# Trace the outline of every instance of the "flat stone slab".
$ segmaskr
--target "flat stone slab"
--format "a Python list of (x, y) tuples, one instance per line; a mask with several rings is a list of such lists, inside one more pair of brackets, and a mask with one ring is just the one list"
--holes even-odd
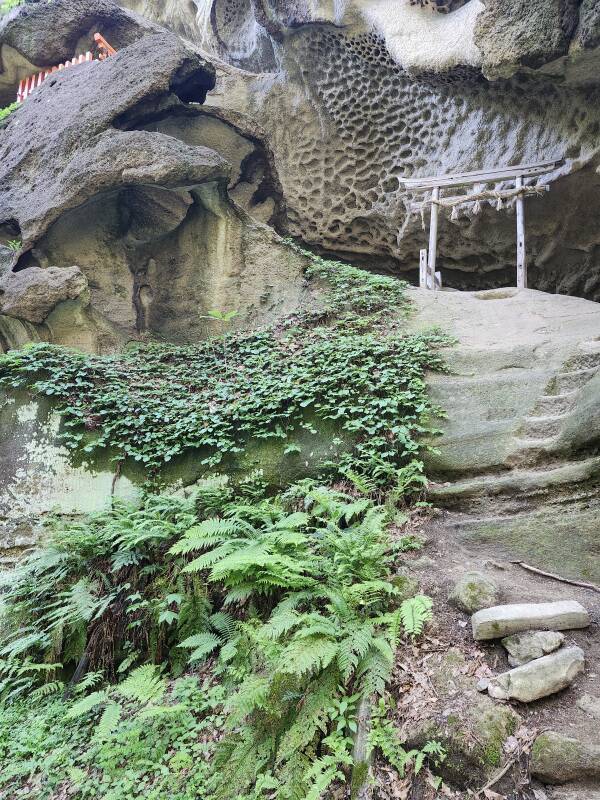
[(585, 659), (583, 650), (578, 647), (570, 647), (540, 658), (536, 659), (514, 669), (499, 675), (491, 679), (488, 685), (488, 692), (491, 697), (504, 700), (512, 699), (527, 703), (555, 693), (569, 686), (584, 669)]
[(508, 658), (509, 664), (513, 667), (520, 666), (533, 660), (544, 656), (558, 649), (563, 643), (565, 638), (562, 633), (554, 631), (528, 631), (505, 637), (501, 642), (509, 654)]
[(524, 631), (536, 630), (562, 630), (582, 628), (587, 627), (590, 623), (589, 614), (581, 604), (575, 601), (557, 601), (559, 602), (514, 604), (496, 606), (478, 611), (472, 617), (472, 626), (474, 639), (479, 641), (500, 638)]

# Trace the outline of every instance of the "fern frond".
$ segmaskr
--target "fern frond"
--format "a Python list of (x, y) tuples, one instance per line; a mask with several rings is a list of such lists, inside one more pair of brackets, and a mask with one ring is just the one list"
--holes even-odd
[(199, 572), (208, 569), (232, 553), (236, 552), (238, 546), (233, 542), (226, 542), (222, 544), (194, 559), (184, 567), (183, 571), (188, 573)]
[(314, 738), (319, 731), (326, 733), (329, 715), (328, 711), (338, 694), (338, 676), (335, 670), (328, 669), (306, 688), (300, 710), (295, 720), (280, 742), (276, 762), (279, 764), (289, 759), (296, 753), (304, 749)]
[(151, 664), (145, 664), (133, 670), (127, 678), (120, 684), (116, 687), (116, 691), (123, 697), (142, 703), (157, 702), (163, 697), (166, 690), (166, 680), (160, 673), (157, 667)]
[(261, 631), (267, 638), (276, 639), (289, 632), (300, 623), (302, 618), (300, 614), (292, 610), (283, 609), (278, 611), (277, 608), (267, 622), (262, 626)]
[(102, 740), (108, 739), (118, 725), (122, 715), (122, 709), (121, 705), (115, 702), (110, 702), (104, 709), (100, 719), (95, 729), (94, 734), (95, 738)]
[(405, 632), (413, 637), (421, 634), (424, 628), (426, 622), (432, 618), (432, 611), (433, 601), (428, 596), (422, 595), (417, 595), (414, 597), (403, 601), (400, 607), (400, 615)]
[(64, 683), (59, 680), (55, 680), (42, 685), (33, 691), (30, 696), (33, 701), (36, 702), (53, 694), (57, 694), (64, 689)]
[(66, 713), (66, 718), (72, 719), (85, 714), (108, 700), (108, 694), (106, 690), (102, 690), (91, 693), (71, 706)]
[(326, 668), (337, 655), (338, 646), (336, 642), (322, 636), (294, 640), (285, 648), (280, 657), (280, 668), (282, 672), (300, 677)]
[(233, 728), (251, 714), (254, 710), (264, 707), (268, 694), (270, 682), (268, 678), (253, 674), (246, 678), (237, 691), (226, 703), (226, 709), (229, 713), (228, 723), (228, 727)]
[(344, 684), (348, 682), (352, 674), (360, 662), (367, 654), (373, 643), (373, 626), (368, 624), (352, 629), (349, 635), (340, 642), (337, 657), (337, 662), (343, 677)]
[(194, 648), (189, 658), (189, 662), (202, 660), (210, 653), (222, 645), (222, 640), (218, 635), (208, 632), (197, 634), (189, 637), (179, 644), (177, 647)]
[(238, 622), (229, 614), (222, 611), (212, 614), (209, 618), (209, 623), (221, 636), (228, 640), (237, 635)]
[(241, 527), (240, 523), (235, 520), (223, 520), (215, 518), (211, 518), (200, 523), (189, 529), (180, 540), (171, 547), (169, 551), (172, 554), (186, 554), (198, 549), (204, 549), (210, 546), (221, 543), (240, 531)]

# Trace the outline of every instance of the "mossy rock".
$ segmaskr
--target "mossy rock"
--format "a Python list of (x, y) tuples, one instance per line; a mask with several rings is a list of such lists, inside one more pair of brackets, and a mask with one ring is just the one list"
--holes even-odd
[(464, 574), (455, 584), (449, 596), (449, 602), (468, 613), (473, 613), (479, 610), (496, 605), (498, 600), (498, 590), (496, 584), (481, 572), (472, 571)]
[(510, 707), (496, 703), (486, 695), (480, 695), (474, 688), (475, 680), (463, 673), (467, 665), (464, 656), (460, 650), (453, 648), (439, 657), (438, 663), (429, 660), (428, 665), (433, 672), (431, 678), (440, 702), (432, 707), (432, 715), (424, 720), (410, 733), (407, 745), (411, 747), (421, 747), (429, 740), (438, 741), (446, 750), (448, 756), (438, 770), (440, 774), (449, 784), (462, 788), (478, 787), (488, 779), (502, 762), (503, 744), (508, 737), (514, 733), (520, 722), (520, 716)]

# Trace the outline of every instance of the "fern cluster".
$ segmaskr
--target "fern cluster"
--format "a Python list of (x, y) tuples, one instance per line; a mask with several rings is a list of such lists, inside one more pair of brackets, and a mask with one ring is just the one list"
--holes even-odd
[[(112, 511), (72, 524), (56, 523), (45, 544), (5, 579), (0, 693), (6, 705), (33, 691), (38, 699), (59, 692), (72, 699), (67, 719), (88, 721), (97, 746), (109, 741), (135, 717), (139, 723), (185, 712), (175, 704), (165, 702), (168, 674), (184, 668), (208, 670), (228, 694), (221, 711), (225, 726), (211, 758), (211, 769), (203, 778), (202, 798), (221, 800), (269, 797), (273, 800), (318, 800), (332, 783), (346, 778), (352, 762), (353, 712), (363, 697), (383, 696), (400, 639), (418, 635), (431, 614), (431, 601), (422, 595), (403, 601), (390, 575), (394, 550), (386, 530), (387, 512), (368, 499), (306, 482), (273, 497), (266, 496), (258, 475), (247, 485), (232, 487), (223, 477), (202, 483), (190, 499), (150, 496), (139, 509), (117, 503)], [(110, 676), (122, 678), (116, 688), (104, 683)]]
[[(230, 613), (220, 612), (218, 620), (210, 619), (210, 628), (181, 643), (191, 651), (191, 662), (204, 660), (208, 654), (218, 653), (220, 669), (234, 673), (239, 682), (226, 705), (230, 733), (220, 745), (216, 759), (217, 766), (227, 764), (228, 782), (222, 789), (215, 787), (215, 796), (224, 798), (254, 790), (267, 773), (273, 782), (272, 798), (318, 798), (331, 782), (339, 778), (350, 761), (351, 739), (337, 727), (332, 730), (339, 704), (351, 693), (355, 700), (383, 693), (393, 665), (395, 650), (402, 635), (417, 635), (430, 615), (431, 603), (425, 596), (395, 602), (398, 591), (389, 578), (390, 543), (385, 528), (385, 512), (369, 501), (321, 487), (302, 492), (292, 489), (285, 498), (266, 499), (254, 505), (228, 504), (221, 515), (193, 526), (169, 552), (184, 560), (183, 573), (203, 574), (208, 583), (223, 592), (223, 607), (232, 610), (242, 607), (254, 609), (250, 617), (236, 623)], [(303, 510), (289, 511), (292, 500)]]
[[(114, 676), (120, 663), (146, 658), (161, 645), (163, 650), (168, 649), (169, 637), (176, 643), (176, 633), (168, 634), (170, 615), (193, 611), (194, 625), (207, 609), (191, 582), (181, 579), (181, 593), (176, 592), (177, 580), (164, 582), (165, 566), (161, 564), (163, 553), (196, 519), (192, 502), (170, 497), (149, 496), (140, 508), (117, 501), (110, 511), (71, 523), (58, 519), (52, 521), (45, 544), (25, 559), (13, 571), (0, 574), (1, 599), (0, 604), (0, 700), (13, 699), (34, 689), (44, 678), (42, 692), (61, 691), (65, 677), (79, 679), (87, 671), (103, 670), (107, 677)], [(164, 585), (170, 585), (174, 591), (164, 593)]]

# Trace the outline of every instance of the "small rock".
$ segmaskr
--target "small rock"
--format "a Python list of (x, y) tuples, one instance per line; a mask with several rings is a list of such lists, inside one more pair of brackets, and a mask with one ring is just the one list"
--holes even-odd
[(482, 692), (488, 691), (487, 690), (489, 686), (490, 680), (489, 678), (481, 678), (476, 685), (477, 691)]
[(455, 584), (448, 598), (451, 603), (466, 612), (471, 613), (496, 604), (498, 600), (498, 589), (495, 583), (481, 572), (472, 571), (464, 574)]
[(557, 601), (559, 602), (514, 604), (497, 606), (477, 611), (472, 617), (473, 636), (477, 640), (486, 640), (503, 637), (523, 631), (534, 630), (563, 630), (587, 627), (591, 622), (588, 613), (581, 604), (575, 601)]
[(508, 661), (511, 666), (517, 667), (555, 651), (564, 643), (564, 634), (553, 631), (528, 631), (510, 636), (502, 639), (502, 644), (509, 653)]
[(577, 700), (576, 705), (591, 716), (597, 719), (600, 719), (600, 698), (587, 694), (585, 694)]
[(532, 748), (531, 761), (531, 774), (545, 783), (552, 784), (560, 784), (572, 781), (581, 781), (600, 778), (600, 742), (586, 742), (551, 731), (547, 731), (536, 738)]
[(424, 555), (410, 562), (411, 569), (416, 570), (427, 570), (432, 568), (436, 566), (436, 562), (430, 557)]
[(600, 800), (600, 789), (593, 788), (588, 784), (582, 785), (571, 784), (561, 787), (556, 787), (550, 790), (550, 794), (545, 795), (539, 798), (534, 792), (535, 800)]
[(391, 581), (398, 593), (396, 596), (396, 601), (398, 604), (404, 600), (412, 597), (418, 593), (419, 589), (419, 582), (414, 578), (409, 575), (403, 574), (398, 574), (393, 577)]
[(512, 699), (527, 703), (555, 693), (569, 686), (579, 674), (583, 672), (585, 661), (583, 649), (576, 647), (570, 647), (535, 660), (497, 676), (489, 681), (488, 693), (492, 697), (503, 700)]

